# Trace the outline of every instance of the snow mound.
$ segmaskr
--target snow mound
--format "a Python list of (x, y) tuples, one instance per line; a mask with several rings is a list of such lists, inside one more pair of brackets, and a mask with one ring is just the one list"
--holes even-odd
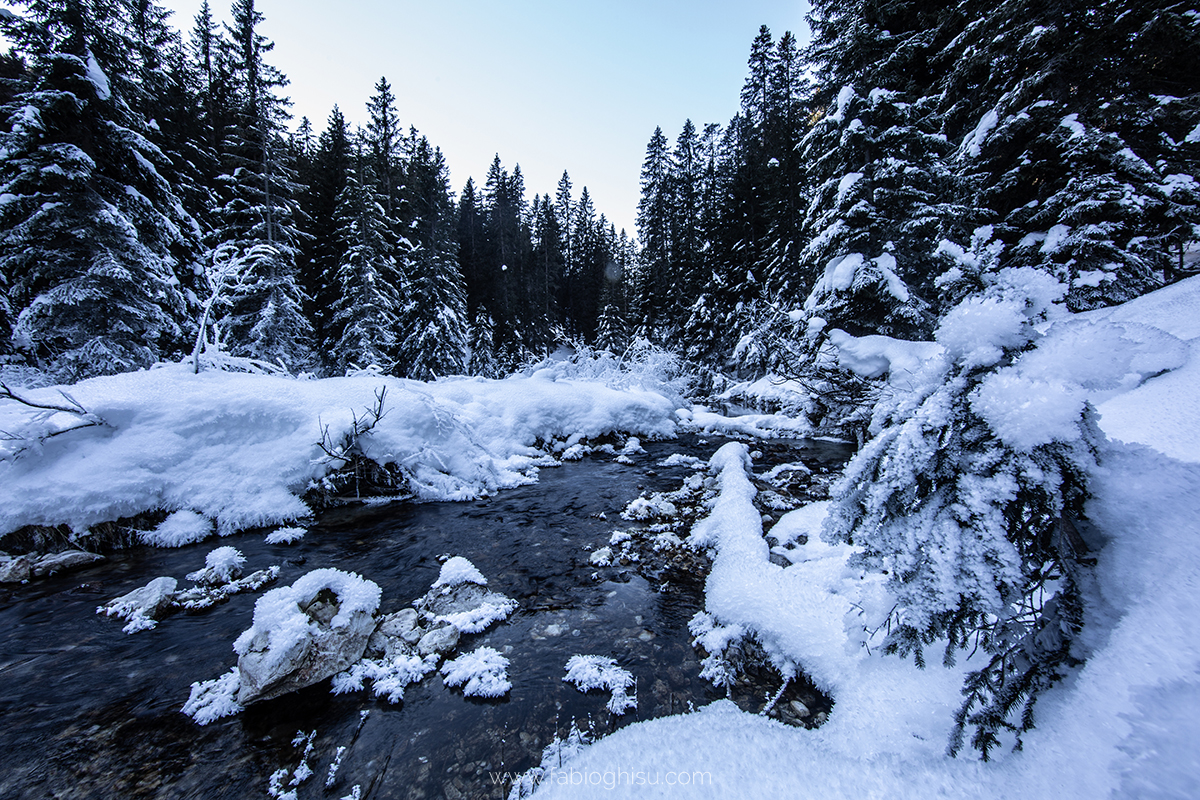
[(240, 551), (230, 546), (223, 546), (214, 549), (207, 554), (204, 568), (188, 574), (187, 578), (197, 583), (209, 585), (216, 585), (228, 583), (240, 577), (246, 559)]
[(433, 588), (442, 587), (453, 587), (465, 583), (472, 583), (486, 587), (487, 580), (477, 568), (466, 558), (459, 556), (454, 556), (447, 560), (442, 566), (438, 577), (432, 585)]
[(201, 541), (210, 536), (213, 531), (212, 522), (202, 515), (190, 510), (180, 510), (172, 514), (152, 531), (143, 531), (138, 534), (140, 542), (148, 545), (162, 547), (180, 547)]
[(512, 687), (507, 675), (509, 660), (491, 647), (481, 647), (444, 664), (441, 669), (444, 685), (454, 687), (463, 686), (464, 696), (499, 697), (509, 692)]

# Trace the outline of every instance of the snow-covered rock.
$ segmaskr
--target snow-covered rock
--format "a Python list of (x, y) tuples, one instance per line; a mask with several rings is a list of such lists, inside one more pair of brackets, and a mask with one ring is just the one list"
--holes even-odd
[(451, 651), (456, 647), (461, 635), (459, 630), (452, 625), (445, 625), (423, 634), (417, 644), (417, 652), (423, 656), (446, 653)]
[(427, 626), (449, 623), (459, 632), (465, 634), (481, 632), (495, 622), (507, 618), (517, 606), (516, 601), (485, 588), (487, 581), (475, 566), (465, 558), (456, 556), (447, 560), (429, 592), (416, 602), (416, 609)]
[(241, 577), (246, 559), (238, 550), (230, 546), (223, 546), (214, 549), (206, 555), (206, 566), (202, 569), (188, 574), (186, 578), (204, 586), (215, 586), (227, 584)]
[(145, 586), (130, 592), (98, 608), (96, 612), (128, 620), (123, 630), (127, 634), (152, 628), (168, 613), (174, 609), (174, 593), (178, 582), (172, 577), (160, 577), (151, 581)]
[(235, 641), (234, 649), (238, 654), (239, 681), (237, 703), (243, 706), (255, 701), (274, 698), (313, 684), (342, 671), (361, 658), (376, 624), (374, 614), (378, 607), (381, 593), (379, 586), (355, 574), (327, 568), (311, 571), (290, 586), (269, 591), (256, 602), (252, 626)]

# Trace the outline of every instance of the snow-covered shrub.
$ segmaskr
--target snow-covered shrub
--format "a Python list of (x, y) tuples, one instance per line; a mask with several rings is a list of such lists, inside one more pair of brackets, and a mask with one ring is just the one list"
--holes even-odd
[(1054, 382), (1021, 370), (1023, 354), (1036, 352), (1041, 324), (1065, 290), (1053, 277), (1032, 269), (1007, 269), (984, 276), (986, 289), (965, 299), (944, 317), (935, 336), (946, 352), (928, 363), (911, 390), (886, 392), (875, 407), (871, 430), (874, 436), (851, 462), (836, 487), (823, 538), (858, 545), (857, 565), (885, 573), (896, 605), (879, 630), (884, 651), (912, 657), (924, 666), (923, 648), (939, 641), (945, 645), (944, 662), (952, 664), (959, 649), (978, 647), (992, 656), (988, 664), (968, 677), (950, 752), (961, 748), (965, 725), (975, 726), (973, 745), (986, 757), (1003, 730), (1019, 735), (1033, 726), (1032, 709), (1038, 695), (1081, 657), (1073, 643), (1082, 625), (1081, 584), (1087, 584), (1088, 550), (1070, 522), (1082, 518), (1090, 470), (1094, 467), (1103, 436), (1095, 425), (1095, 414), (1066, 375)]
[(680, 403), (690, 394), (696, 379), (696, 365), (688, 363), (678, 355), (644, 339), (637, 339), (621, 354), (595, 349), (580, 341), (566, 341), (557, 353), (523, 368), (520, 374), (556, 380), (571, 380), (595, 382), (617, 389), (642, 389), (663, 394)]

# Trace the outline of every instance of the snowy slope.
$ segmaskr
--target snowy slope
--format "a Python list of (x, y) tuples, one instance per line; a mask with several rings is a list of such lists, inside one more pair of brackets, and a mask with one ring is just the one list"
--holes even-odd
[[(310, 513), (298, 496), (329, 468), (318, 443), (325, 425), (334, 441), (375, 403), (377, 390), (387, 387), (384, 418), (362, 442), (366, 455), (379, 461), (399, 463), (410, 475), (410, 486), (425, 500), (457, 500), (528, 482), (542, 453), (533, 449), (534, 442), (623, 431), (646, 437), (671, 436), (675, 430), (673, 404), (660, 394), (636, 389), (612, 389), (598, 383), (554, 379), (549, 373), (505, 380), (447, 379), (430, 384), (380, 377), (304, 380), (240, 373), (204, 372), (195, 376), (185, 366), (171, 365), (156, 369), (88, 380), (68, 388), (73, 399), (108, 424), (66, 433), (0, 462), (0, 536), (28, 524), (69, 524), (78, 532), (93, 524), (154, 509), (195, 511), (215, 521), (222, 532), (289, 521)], [(74, 418), (63, 413), (40, 423), (31, 409), (10, 401), (0, 402), (0, 431), (37, 433), (74, 424)], [(53, 388), (22, 392), (37, 402), (64, 402)], [(0, 440), (0, 456), (14, 452), (23, 442)]]
[(1180, 282), (1117, 307), (1088, 313), (1089, 318), (1114, 322), (1152, 325), (1186, 342), (1188, 349), (1187, 361), (1182, 367), (1149, 380), (1134, 390), (1105, 401), (1098, 406), (1102, 419), (1101, 426), (1110, 437), (1123, 441), (1147, 444), (1175, 459), (1200, 462), (1200, 364), (1200, 275)]
[[(694, 530), (698, 541), (718, 548), (705, 606), (722, 619), (754, 630), (777, 662), (799, 662), (835, 700), (828, 723), (815, 731), (790, 728), (719, 702), (693, 714), (634, 724), (602, 740), (544, 778), (537, 797), (865, 798), (1195, 798), (1200, 792), (1200, 647), (1200, 464), (1200, 414), (1166, 413), (1155, 404), (1200, 393), (1195, 347), (1200, 305), (1200, 279), (1193, 279), (1103, 314), (1113, 322), (1149, 325), (1188, 342), (1191, 357), (1184, 365), (1107, 400), (1101, 409), (1109, 436), (1143, 441), (1159, 450), (1115, 443), (1091, 481), (1096, 495), (1086, 512), (1108, 543), (1100, 553), (1085, 635), (1091, 654), (1084, 668), (1044, 695), (1037, 707), (1037, 727), (1027, 735), (1022, 753), (1000, 752), (986, 765), (967, 752), (954, 759), (944, 755), (965, 664), (951, 670), (932, 664), (923, 672), (896, 658), (866, 652), (847, 633), (842, 616), (867, 611), (879, 598), (871, 584), (845, 567), (845, 551), (810, 539), (798, 561), (785, 568), (771, 564), (750, 501), (754, 488), (745, 480), (745, 447), (731, 444), (712, 459), (722, 490), (710, 516)], [(793, 523), (787, 515), (777, 523), (816, 532), (820, 521), (808, 512)], [(1077, 341), (1095, 344), (1096, 329), (1086, 328)], [(1138, 431), (1133, 424), (1148, 418), (1157, 422)], [(1097, 356), (1093, 351), (1077, 353), (1083, 363)]]

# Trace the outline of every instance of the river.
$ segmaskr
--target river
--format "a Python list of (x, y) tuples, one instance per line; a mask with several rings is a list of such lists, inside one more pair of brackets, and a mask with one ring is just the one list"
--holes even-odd
[[(589, 551), (606, 544), (614, 530), (630, 527), (619, 512), (641, 492), (675, 490), (691, 471), (657, 464), (677, 452), (707, 459), (724, 440), (687, 438), (647, 444), (631, 466), (600, 456), (541, 470), (539, 483), (473, 502), (344, 507), (323, 512), (297, 545), (267, 545), (260, 531), (175, 549), (131, 548), (92, 568), (0, 591), (0, 746), (4, 755), (0, 795), (6, 798), (266, 798), (269, 775), (282, 768), (294, 769), (301, 758), (293, 739), (313, 731), (312, 778), (298, 787), (298, 798), (342, 798), (356, 785), (365, 798), (504, 797), (509, 790), (504, 777), (537, 765), (544, 746), (576, 724), (602, 735), (628, 722), (686, 711), (725, 695), (702, 680), (686, 623), (703, 605), (703, 575), (646, 578), (634, 568), (597, 568), (588, 562)], [(97, 606), (163, 575), (179, 578), (203, 565), (206, 552), (219, 545), (233, 545), (247, 557), (246, 572), (279, 564), (281, 586), (320, 566), (356, 572), (383, 587), (382, 614), (408, 606), (438, 577), (440, 555), (462, 555), (479, 567), (493, 589), (519, 601), (511, 618), (460, 644), (460, 651), (487, 644), (508, 656), (512, 691), (499, 701), (465, 698), (434, 675), (407, 689), (403, 703), (391, 705), (366, 693), (332, 696), (327, 681), (202, 727), (180, 712), (192, 682), (218, 677), (237, 662), (230, 644), (249, 625), (257, 593), (241, 595), (203, 614), (171, 616), (154, 629), (126, 636), (119, 621), (95, 614)], [(561, 679), (570, 655), (611, 655), (637, 678), (638, 707), (623, 718), (607, 714), (603, 692), (581, 693)], [(847, 457), (846, 447), (799, 443), (775, 448), (826, 470)], [(332, 786), (324, 779), (339, 747), (346, 747)]]

